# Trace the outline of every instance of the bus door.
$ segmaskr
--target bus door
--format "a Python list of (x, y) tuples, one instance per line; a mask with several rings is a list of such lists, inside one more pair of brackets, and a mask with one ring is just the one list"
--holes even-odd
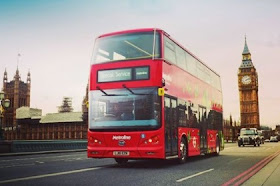
[(197, 107), (199, 108), (198, 113), (199, 120), (198, 123), (199, 121), (200, 137), (200, 146), (201, 152), (202, 152), (206, 153), (207, 151), (207, 125), (208, 127), (207, 123), (206, 112), (206, 107), (201, 106)]
[(165, 97), (165, 101), (164, 99), (165, 105), (165, 148), (166, 156), (178, 155), (178, 133), (177, 126), (178, 128), (177, 111), (177, 100), (172, 98)]

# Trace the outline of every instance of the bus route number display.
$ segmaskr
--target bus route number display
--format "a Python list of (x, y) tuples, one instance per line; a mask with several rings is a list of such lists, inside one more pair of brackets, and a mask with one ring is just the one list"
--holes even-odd
[(106, 70), (102, 70), (98, 71), (98, 83), (111, 82), (122, 81), (141, 80), (145, 80), (149, 79), (149, 67), (137, 67), (135, 68), (128, 68), (118, 69)]

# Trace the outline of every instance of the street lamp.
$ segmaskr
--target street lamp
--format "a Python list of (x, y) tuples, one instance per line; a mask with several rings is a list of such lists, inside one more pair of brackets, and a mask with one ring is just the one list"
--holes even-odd
[(4, 116), (3, 117), (4, 110), (10, 106), (10, 100), (8, 99), (3, 98), (5, 97), (5, 94), (3, 90), (0, 93), (0, 140), (3, 140), (4, 139), (3, 135), (2, 124), (2, 120)]

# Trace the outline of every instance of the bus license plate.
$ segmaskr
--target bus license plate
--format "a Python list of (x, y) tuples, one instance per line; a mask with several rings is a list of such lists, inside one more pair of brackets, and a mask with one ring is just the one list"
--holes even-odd
[(118, 156), (129, 156), (129, 151), (113, 151), (113, 155)]

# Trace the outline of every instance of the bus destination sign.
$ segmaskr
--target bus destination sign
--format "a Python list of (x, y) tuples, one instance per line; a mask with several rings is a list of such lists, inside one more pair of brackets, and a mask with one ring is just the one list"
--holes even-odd
[(145, 80), (149, 79), (149, 67), (137, 67), (135, 68), (126, 68), (120, 69), (104, 70), (98, 71), (98, 81), (99, 83), (110, 82), (122, 81), (139, 80)]

